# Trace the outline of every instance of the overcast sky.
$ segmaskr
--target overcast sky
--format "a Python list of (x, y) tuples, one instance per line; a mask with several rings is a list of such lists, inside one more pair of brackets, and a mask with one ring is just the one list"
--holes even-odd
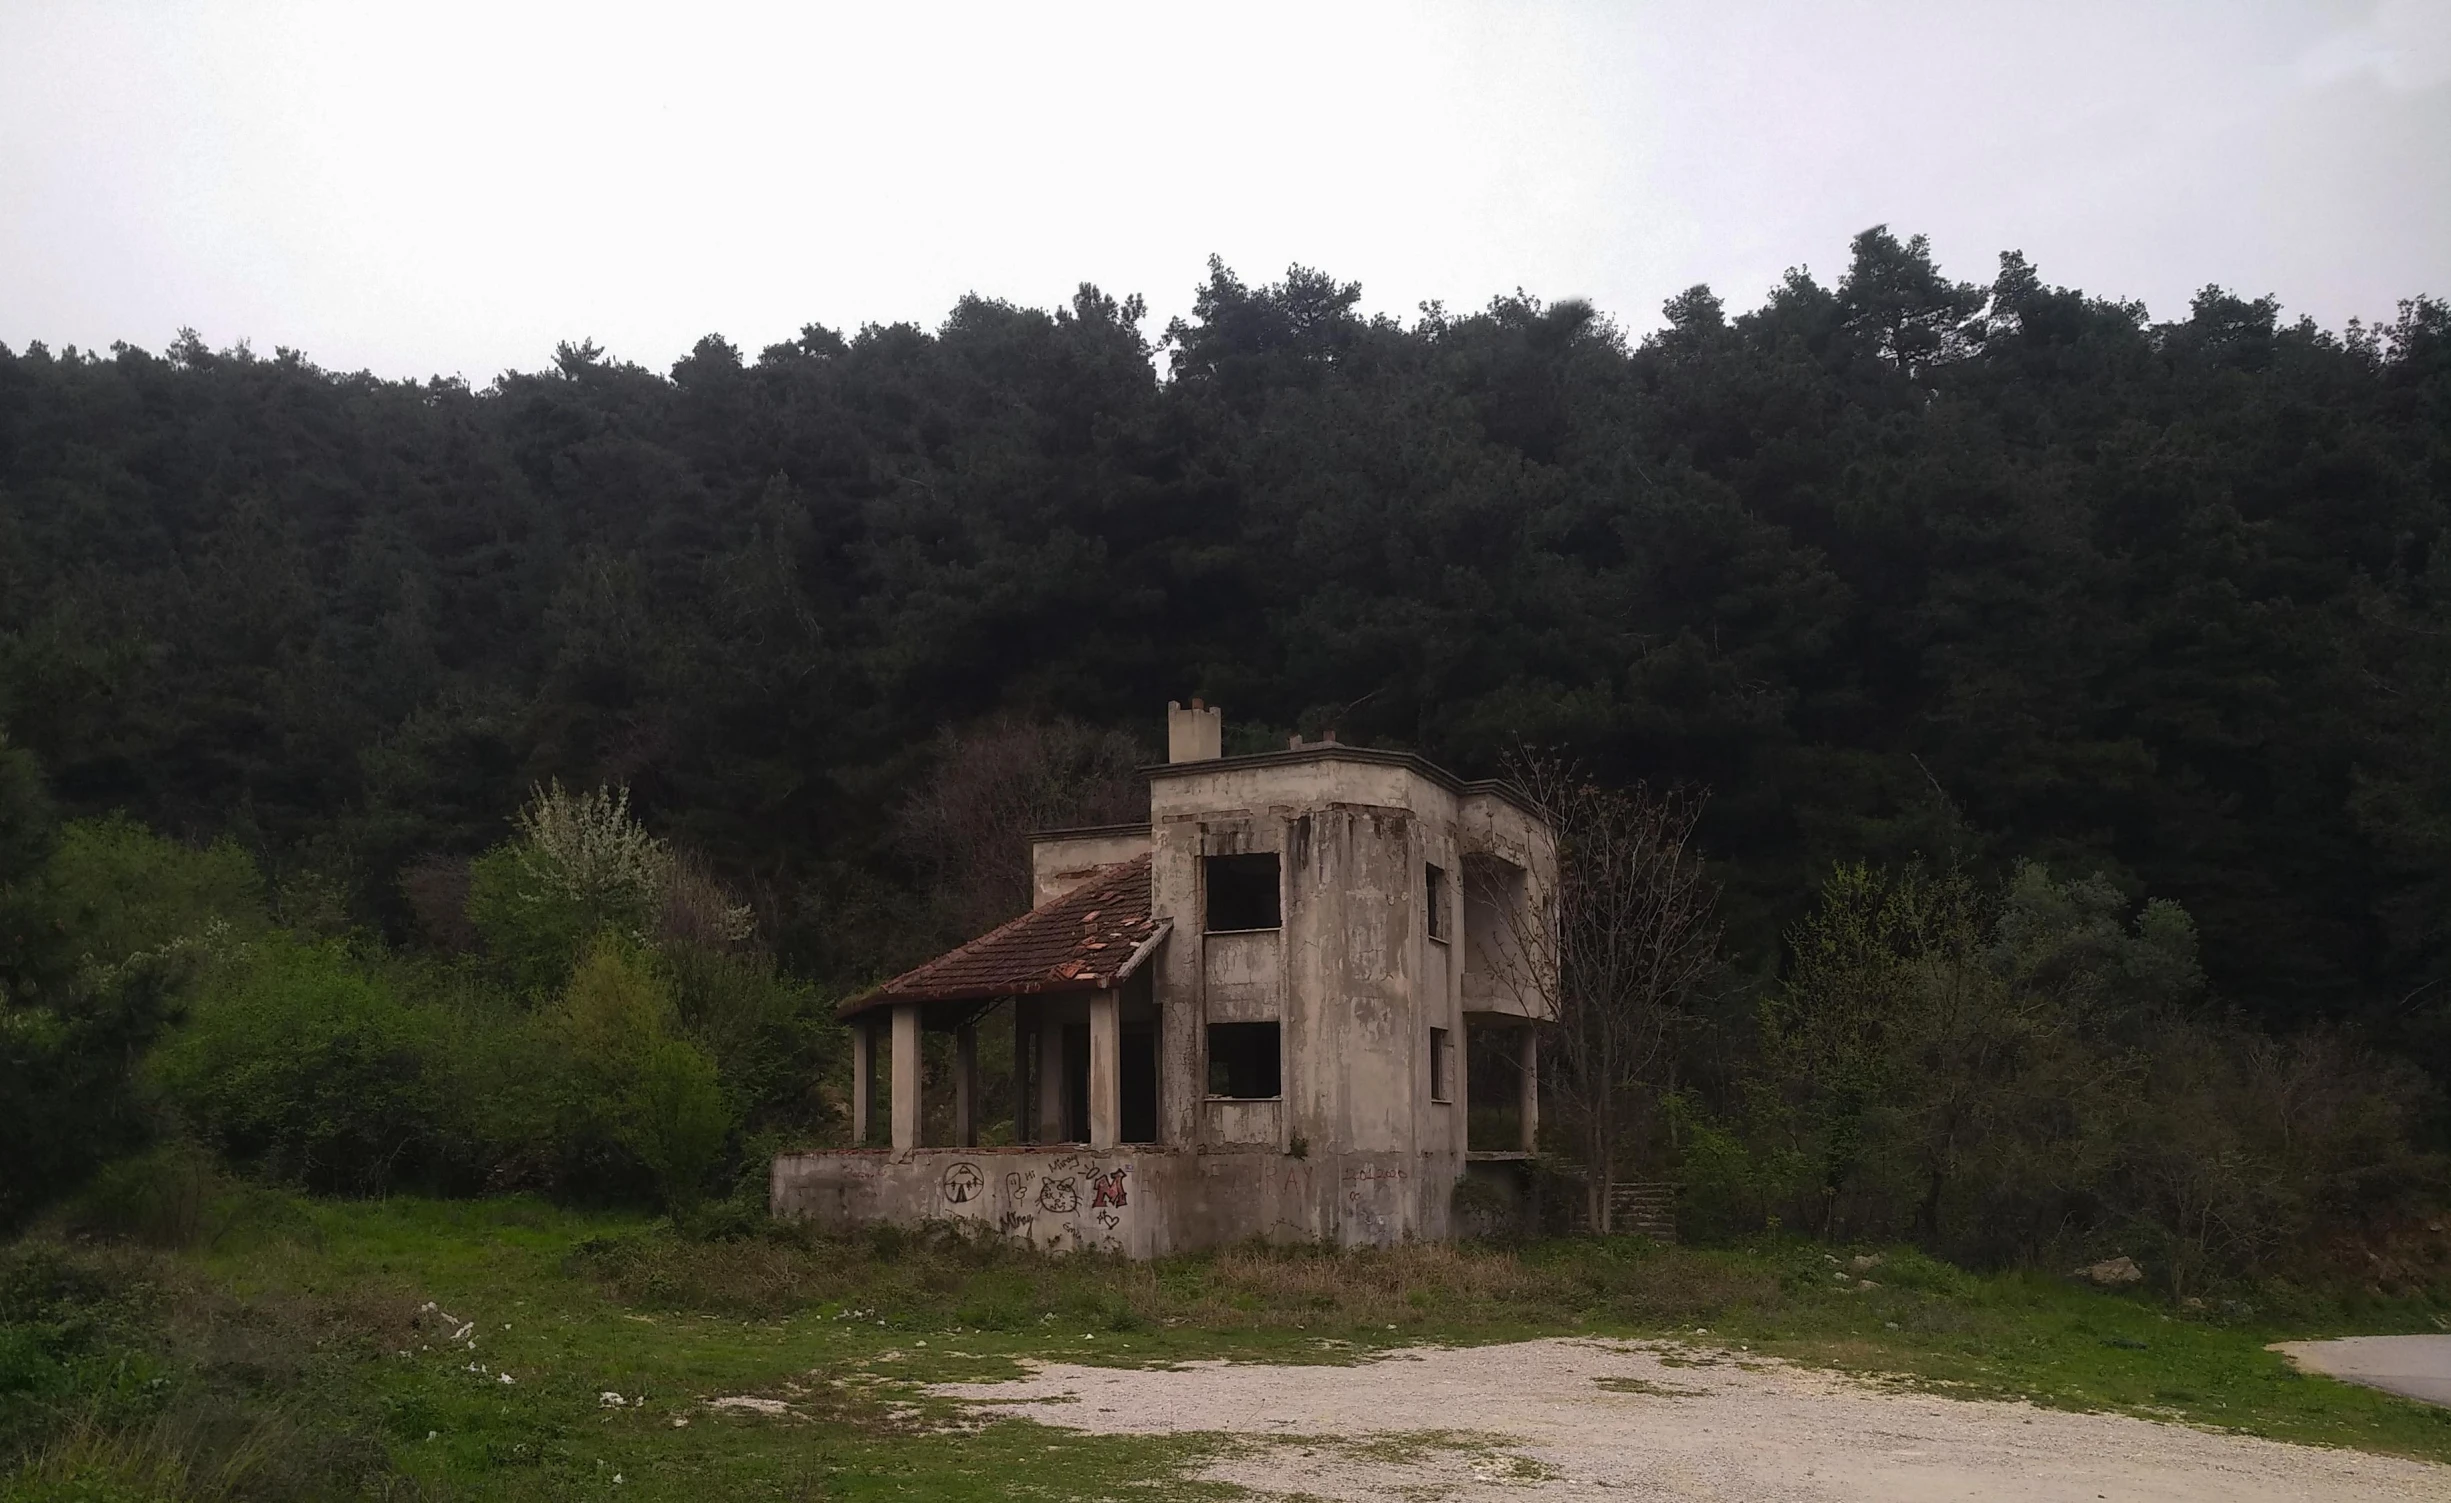
[(754, 351), (808, 323), (937, 322), (964, 291), (1047, 306), (1085, 280), (1149, 299), (1152, 333), (1184, 308), (1212, 250), (1252, 281), (1299, 261), (1362, 282), (1368, 307), (1408, 314), (1426, 298), (1470, 308), (1505, 290), (1590, 298), (1636, 334), (1656, 326), (1661, 299), (1699, 280), (1745, 308), (1793, 264), (1834, 279), (1852, 233), (1877, 222), (1928, 235), (1950, 274), (1988, 283), (2001, 249), (2022, 248), (2048, 279), (2176, 314), (2209, 281), (2336, 326), (2422, 292), (2451, 297), (2451, 0), (2162, 4), (1786, 3), (1003, 5), (444, 4), (277, 4), (0, 0), (0, 342), (161, 347), (185, 324), (216, 346), (295, 347), (327, 367), (487, 380), (583, 336), (659, 369), (711, 331)]

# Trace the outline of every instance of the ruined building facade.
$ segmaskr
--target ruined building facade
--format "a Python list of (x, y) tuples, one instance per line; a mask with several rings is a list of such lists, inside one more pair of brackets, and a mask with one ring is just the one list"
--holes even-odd
[[(1538, 1025), (1552, 1009), (1532, 954), (1550, 906), (1555, 867), (1551, 833), (1508, 785), (1460, 781), (1416, 756), (1326, 743), (1225, 758), (1218, 710), (1169, 706), (1169, 762), (1149, 770), (1149, 822), (1034, 836), (1035, 907), (1027, 914), (843, 1006), (854, 1035), (854, 1148), (781, 1155), (771, 1171), (774, 1213), (837, 1228), (871, 1222), (959, 1221), (1051, 1249), (1099, 1248), (1144, 1257), (1256, 1238), (1354, 1245), (1449, 1237), (1459, 1230), (1456, 1189), (1470, 1177), (1488, 1183), (1470, 1206), (1505, 1206), (1537, 1132)], [(922, 1143), (922, 1035), (954, 1034), (949, 1142)], [(981, 1028), (1010, 1029), (1016, 1064), (1009, 1100), (982, 1101), (977, 1064)]]

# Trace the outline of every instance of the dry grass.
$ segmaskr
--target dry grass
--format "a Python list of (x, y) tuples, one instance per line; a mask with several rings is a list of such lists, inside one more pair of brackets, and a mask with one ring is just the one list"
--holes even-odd
[(782, 1230), (765, 1237), (704, 1244), (666, 1236), (605, 1240), (584, 1245), (572, 1263), (616, 1299), (639, 1306), (770, 1317), (826, 1306), (891, 1311), (899, 1321), (1013, 1330), (1054, 1318), (1088, 1320), (1115, 1330), (1163, 1326), (1215, 1331), (1315, 1331), (1339, 1327), (1457, 1332), (1594, 1320), (1646, 1324), (1706, 1318), (1735, 1304), (1770, 1307), (1780, 1302), (1778, 1280), (1754, 1263), (1628, 1241), (1551, 1246), (1533, 1255), (1498, 1246), (1423, 1244), (1355, 1250), (1247, 1245), (1207, 1255), (1138, 1263), (1092, 1256), (1053, 1257), (944, 1232), (829, 1237)]
[(341, 1372), (352, 1362), (401, 1339), (414, 1315), (405, 1297), (361, 1289), (336, 1302), (283, 1294), (238, 1298), (172, 1255), (128, 1245), (35, 1241), (9, 1248), (0, 1271), (0, 1318), (41, 1333), (44, 1358), (24, 1389), (0, 1405), (10, 1456), (0, 1449), (0, 1502), (53, 1497), (190, 1500), (319, 1498), (358, 1490), (387, 1471), (379, 1446), (331, 1406)]

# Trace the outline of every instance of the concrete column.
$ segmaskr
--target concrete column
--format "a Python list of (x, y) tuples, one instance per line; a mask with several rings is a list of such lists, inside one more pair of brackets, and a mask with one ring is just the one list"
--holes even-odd
[(1038, 1141), (1045, 1143), (1068, 1142), (1065, 1121), (1065, 1111), (1063, 1026), (1052, 1015), (1053, 1009), (1041, 1002), (1037, 1034), (1039, 1049), (1039, 1085), (1038, 1094), (1039, 1130)]
[(978, 1086), (977, 1031), (975, 1022), (959, 1025), (956, 1035), (955, 1091), (955, 1145), (966, 1148), (978, 1146)]
[(891, 1145), (897, 1154), (906, 1153), (919, 1146), (921, 1118), (921, 1034), (919, 1008), (913, 1003), (893, 1007), (891, 1043)]
[(1089, 1007), (1090, 1059), (1089, 1082), (1089, 1140), (1093, 1151), (1110, 1151), (1120, 1139), (1120, 1054), (1119, 995), (1109, 988), (1092, 992)]
[(1539, 1037), (1536, 1026), (1528, 1024), (1522, 1030), (1520, 1045), (1520, 1112), (1521, 1150), (1527, 1153), (1536, 1152), (1539, 1121), (1538, 1077), (1539, 1073)]
[(1015, 1144), (1026, 1143), (1032, 1141), (1029, 1078), (1028, 1034), (1023, 1021), (1025, 1002), (1016, 996), (1010, 1003), (1013, 1014), (1013, 1127)]
[(854, 1019), (850, 1031), (852, 1080), (851, 1141), (853, 1147), (865, 1146), (870, 1128), (874, 1074), (873, 1049), (873, 1032), (869, 1018)]

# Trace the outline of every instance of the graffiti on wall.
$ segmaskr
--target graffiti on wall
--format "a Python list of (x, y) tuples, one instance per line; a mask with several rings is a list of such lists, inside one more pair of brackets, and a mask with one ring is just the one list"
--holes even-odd
[(977, 1197), (985, 1185), (985, 1177), (976, 1164), (968, 1161), (957, 1161), (945, 1170), (940, 1182), (941, 1193), (946, 1201), (955, 1205), (965, 1204)]

